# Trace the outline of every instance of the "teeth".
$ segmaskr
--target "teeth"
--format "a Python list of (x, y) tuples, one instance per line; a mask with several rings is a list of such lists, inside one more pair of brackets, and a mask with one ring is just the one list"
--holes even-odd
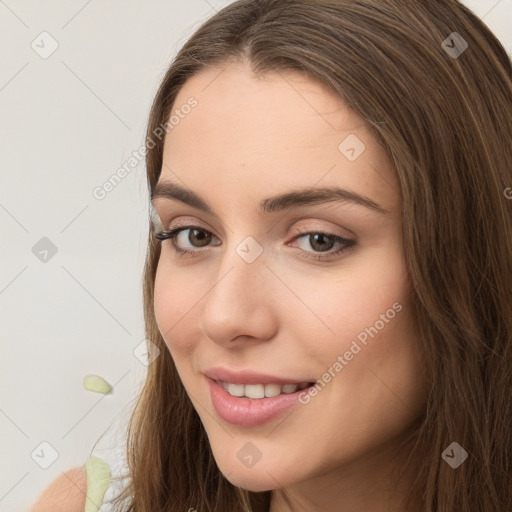
[(265, 390), (264, 386), (259, 384), (254, 384), (256, 385), (245, 385), (245, 391), (244, 393), (246, 397), (256, 399), (263, 398), (265, 395)]
[(265, 386), (265, 397), (272, 397), (277, 396), (282, 393), (281, 392), (281, 388), (279, 385), (275, 384), (268, 384), (266, 385)]
[(285, 394), (296, 393), (297, 389), (305, 389), (309, 384), (305, 382), (298, 385), (294, 384), (286, 384), (282, 386), (277, 384), (252, 384), (248, 385), (228, 383), (223, 381), (219, 381), (223, 388), (231, 395), (237, 397), (242, 397), (244, 396), (253, 399), (260, 399), (266, 397), (274, 397), (284, 393)]
[(232, 395), (235, 396), (240, 397), (244, 396), (244, 385), (236, 384), (232, 384), (222, 383), (225, 385), (225, 389)]

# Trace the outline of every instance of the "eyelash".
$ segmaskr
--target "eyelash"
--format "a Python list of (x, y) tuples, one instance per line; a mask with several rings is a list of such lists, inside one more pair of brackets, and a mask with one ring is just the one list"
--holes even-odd
[[(310, 231), (296, 235), (293, 240), (300, 238), (306, 235), (320, 234), (332, 238), (334, 243), (338, 242), (344, 244), (339, 248), (331, 252), (319, 253), (311, 253), (308, 251), (300, 250), (308, 255), (306, 257), (319, 261), (325, 260), (334, 256), (343, 254), (353, 249), (356, 242), (353, 240), (346, 239), (340, 236), (320, 231)], [(179, 248), (176, 242), (176, 238), (183, 230), (196, 229), (214, 235), (209, 231), (197, 226), (188, 225), (190, 226), (182, 226), (175, 229), (158, 231), (154, 236), (160, 243), (165, 240), (170, 239), (174, 249), (179, 256), (193, 256), (203, 251), (201, 249), (197, 250), (189, 250)]]

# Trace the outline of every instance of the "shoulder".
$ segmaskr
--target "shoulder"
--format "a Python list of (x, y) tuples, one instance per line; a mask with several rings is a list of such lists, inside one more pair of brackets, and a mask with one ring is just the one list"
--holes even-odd
[(87, 475), (85, 466), (78, 466), (67, 471), (58, 477), (44, 490), (30, 510), (30, 512), (84, 512), (85, 506), (87, 487)]

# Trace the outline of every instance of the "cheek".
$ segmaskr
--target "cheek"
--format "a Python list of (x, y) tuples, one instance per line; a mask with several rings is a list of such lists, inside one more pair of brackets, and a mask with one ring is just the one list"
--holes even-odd
[[(362, 432), (367, 431), (369, 436), (386, 436), (386, 429), (392, 434), (401, 424), (405, 424), (422, 410), (425, 394), (423, 368), (417, 334), (417, 328), (410, 303), (411, 291), (408, 283), (405, 263), (400, 259), (387, 259), (366, 267), (364, 271), (353, 270), (342, 281), (323, 288), (325, 295), (318, 294), (314, 299), (320, 310), (327, 312), (324, 316), (326, 322), (335, 333), (323, 340), (321, 364), (336, 375), (334, 379), (324, 373), (328, 391), (321, 391), (325, 400), (342, 404), (345, 412), (349, 411), (354, 423), (354, 443)], [(369, 432), (370, 426), (376, 422), (380, 424), (380, 430)], [(361, 409), (361, 404), (365, 404), (366, 409)]]
[(192, 351), (189, 340), (193, 339), (189, 333), (191, 326), (200, 325), (194, 315), (197, 310), (193, 306), (201, 299), (200, 286), (190, 286), (190, 276), (186, 273), (176, 271), (164, 261), (158, 264), (155, 280), (154, 297), (154, 311), (157, 324), (161, 334), (173, 357)]
[[(352, 340), (358, 340), (361, 346), (374, 335), (397, 332), (400, 321), (409, 314), (405, 306), (410, 297), (410, 293), (405, 262), (398, 251), (392, 247), (382, 247), (381, 250), (370, 252), (349, 261), (340, 273), (323, 274), (313, 287), (310, 277), (304, 276), (302, 283), (294, 281), (298, 289), (308, 289), (307, 302), (326, 326), (322, 330), (322, 345), (325, 353), (338, 354), (342, 351), (349, 350)], [(315, 318), (316, 326), (322, 327)]]
[(422, 368), (416, 325), (410, 304), (411, 292), (407, 278), (406, 263), (397, 250), (390, 247), (386, 251), (376, 252), (371, 258), (359, 259), (352, 267), (344, 269), (343, 276), (323, 282), (317, 287), (311, 288), (308, 300), (329, 330), (321, 326), (316, 319), (302, 321), (301, 333), (310, 332), (310, 336), (305, 336), (306, 357), (310, 360), (316, 360), (320, 366), (345, 377), (336, 379), (336, 389), (344, 382), (343, 389), (352, 389), (356, 383), (362, 399), (365, 393), (376, 398), (376, 402), (381, 399), (382, 386), (379, 377), (392, 386), (401, 389), (405, 395), (416, 395)]

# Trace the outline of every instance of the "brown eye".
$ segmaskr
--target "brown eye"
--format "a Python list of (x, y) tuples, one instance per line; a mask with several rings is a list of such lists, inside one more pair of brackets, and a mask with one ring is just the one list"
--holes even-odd
[(333, 236), (327, 235), (322, 233), (309, 234), (309, 242), (311, 246), (315, 251), (319, 251), (321, 252), (330, 250), (334, 245), (335, 241)]
[[(154, 235), (159, 241), (170, 240), (172, 244), (172, 246), (179, 255), (191, 255), (203, 252), (199, 250), (193, 250), (210, 245), (210, 242), (215, 238), (213, 234), (207, 230), (194, 226), (184, 226), (166, 231), (162, 231)], [(187, 237), (186, 231), (189, 232)]]
[(320, 261), (337, 256), (349, 251), (355, 246), (356, 242), (334, 234), (315, 231), (311, 231), (298, 235), (293, 239), (297, 241), (300, 249), (305, 256)]
[(205, 230), (201, 229), (189, 229), (190, 232), (188, 237), (188, 241), (194, 246), (200, 247), (207, 246), (211, 240), (213, 235), (209, 232)]

